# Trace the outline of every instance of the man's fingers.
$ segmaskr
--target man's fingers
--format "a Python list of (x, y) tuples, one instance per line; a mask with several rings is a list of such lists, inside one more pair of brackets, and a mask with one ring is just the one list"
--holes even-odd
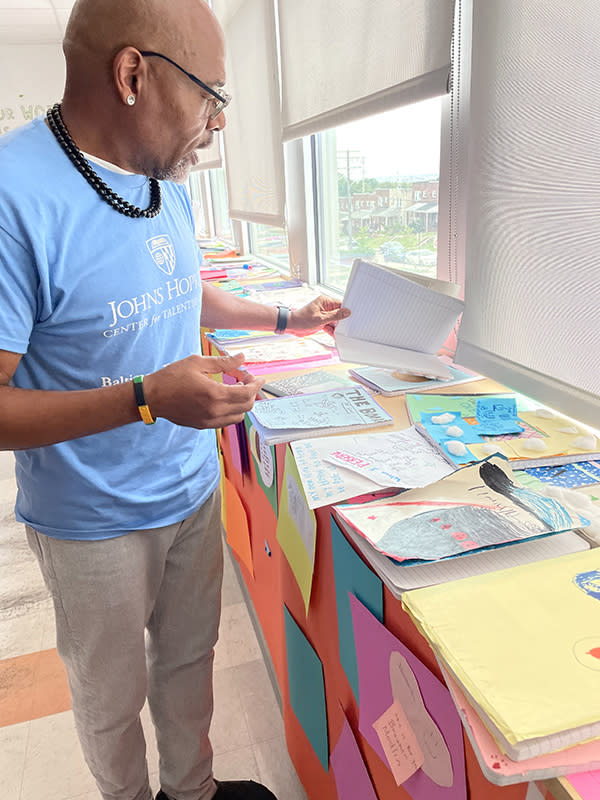
[(231, 374), (237, 378), (236, 371), (244, 362), (244, 355), (240, 353), (233, 356), (213, 356), (203, 357), (201, 367), (203, 372), (210, 374), (226, 373)]
[(229, 369), (223, 374), (225, 374), (236, 379), (238, 383), (244, 384), (248, 382), (254, 378), (244, 369)]
[(329, 311), (325, 312), (326, 320), (328, 324), (335, 321), (339, 321), (348, 317), (351, 315), (350, 309), (342, 307)]
[(235, 385), (227, 384), (221, 384), (221, 400), (228, 405), (228, 411), (232, 411), (234, 406), (245, 411), (251, 409), (258, 393), (267, 379), (261, 378), (257, 378), (247, 375), (245, 382), (239, 382)]

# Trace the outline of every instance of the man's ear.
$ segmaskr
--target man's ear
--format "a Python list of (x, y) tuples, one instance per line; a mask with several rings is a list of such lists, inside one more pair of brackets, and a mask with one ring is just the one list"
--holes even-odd
[(132, 46), (127, 46), (117, 53), (113, 61), (113, 77), (118, 94), (124, 104), (130, 106), (134, 105), (145, 83), (146, 71), (144, 60), (140, 52)]

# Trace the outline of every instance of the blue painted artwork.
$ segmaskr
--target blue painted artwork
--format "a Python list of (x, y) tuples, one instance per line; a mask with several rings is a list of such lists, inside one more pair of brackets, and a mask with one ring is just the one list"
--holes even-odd
[(596, 461), (583, 461), (554, 466), (539, 467), (526, 469), (525, 472), (541, 481), (558, 487), (571, 489), (589, 485), (600, 482), (600, 462)]

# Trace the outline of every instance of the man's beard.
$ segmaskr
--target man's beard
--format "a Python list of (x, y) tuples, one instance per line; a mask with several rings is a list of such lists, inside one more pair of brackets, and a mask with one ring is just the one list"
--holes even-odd
[(192, 168), (194, 162), (192, 154), (189, 154), (175, 164), (164, 168), (156, 168), (153, 172), (153, 177), (158, 180), (169, 181), (177, 183), (185, 183)]
[(197, 163), (197, 151), (208, 147), (212, 144), (214, 133), (211, 131), (206, 141), (202, 143), (191, 153), (185, 156), (173, 165), (155, 168), (152, 176), (158, 180), (163, 180), (178, 183), (185, 183), (193, 166)]

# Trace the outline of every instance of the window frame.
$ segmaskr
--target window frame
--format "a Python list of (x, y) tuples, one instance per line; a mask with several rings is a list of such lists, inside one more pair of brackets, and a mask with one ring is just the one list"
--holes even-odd
[[(338, 288), (327, 284), (323, 277), (323, 267), (325, 251), (325, 242), (321, 235), (324, 225), (324, 210), (321, 202), (322, 190), (322, 161), (321, 134), (314, 134), (301, 140), (303, 148), (298, 147), (295, 157), (303, 163), (305, 195), (305, 206), (302, 219), (303, 237), (305, 243), (312, 243), (298, 275), (303, 280), (314, 285), (322, 291), (335, 297), (342, 298), (344, 293)], [(451, 129), (451, 104), (450, 95), (441, 96), (442, 109), (440, 125), (440, 165), (438, 191), (438, 240), (443, 243), (450, 235), (451, 226), (448, 220), (449, 214), (451, 187), (449, 175), (452, 142)], [(441, 280), (450, 280), (449, 247), (438, 247), (436, 277)]]

